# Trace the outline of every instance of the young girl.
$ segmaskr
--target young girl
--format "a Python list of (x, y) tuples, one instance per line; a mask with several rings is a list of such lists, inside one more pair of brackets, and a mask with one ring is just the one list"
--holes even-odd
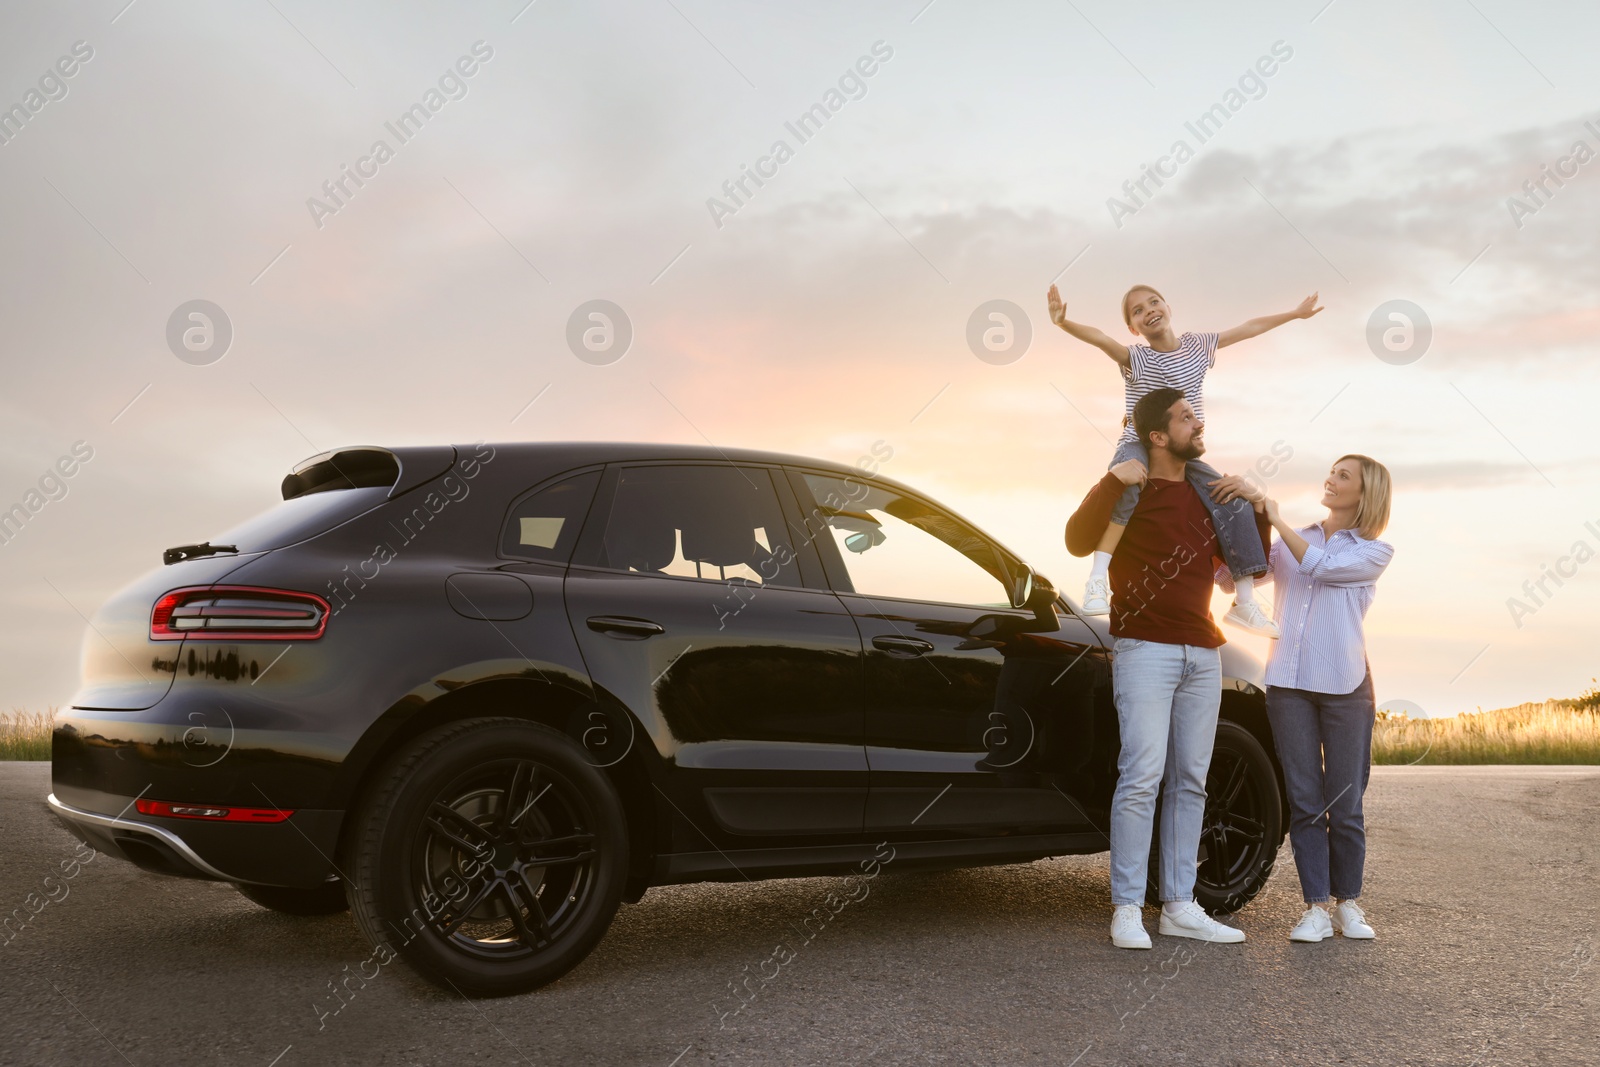
[[(1134, 458), (1148, 466), (1148, 453), (1132, 427), (1132, 408), (1143, 395), (1160, 386), (1182, 389), (1203, 424), (1203, 380), (1215, 362), (1217, 349), (1254, 337), (1293, 319), (1308, 318), (1322, 310), (1314, 293), (1289, 312), (1255, 318), (1219, 334), (1174, 333), (1168, 304), (1154, 287), (1136, 284), (1122, 298), (1122, 314), (1130, 332), (1142, 337), (1144, 342), (1124, 346), (1100, 330), (1068, 320), (1056, 285), (1047, 292), (1051, 320), (1069, 334), (1104, 351), (1120, 367), (1125, 387), (1124, 427), (1110, 466)], [(1235, 601), (1223, 620), (1255, 633), (1277, 638), (1280, 630), (1254, 601), (1254, 578), (1268, 571), (1250, 507), (1238, 500), (1222, 503), (1214, 502), (1212, 484), (1222, 476), (1197, 458), (1186, 465), (1189, 479), (1206, 503), (1236, 589)], [(1139, 499), (1140, 485), (1127, 487), (1095, 552), (1082, 608), (1087, 615), (1109, 614), (1108, 569), (1112, 554)]]

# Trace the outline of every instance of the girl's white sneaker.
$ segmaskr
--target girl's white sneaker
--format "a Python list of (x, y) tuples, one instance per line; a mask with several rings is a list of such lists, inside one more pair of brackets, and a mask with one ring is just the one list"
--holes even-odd
[(1310, 905), (1289, 934), (1289, 940), (1297, 942), (1316, 943), (1334, 935), (1334, 931), (1330, 915), (1326, 909), (1317, 905)]
[(1348, 939), (1375, 939), (1375, 932), (1371, 925), (1367, 923), (1363, 910), (1353, 901), (1346, 900), (1339, 903), (1332, 912), (1331, 919), (1332, 928)]
[(1108, 579), (1103, 577), (1091, 577), (1086, 583), (1083, 602), (1081, 606), (1081, 614), (1089, 616), (1101, 616), (1110, 614), (1110, 593)]

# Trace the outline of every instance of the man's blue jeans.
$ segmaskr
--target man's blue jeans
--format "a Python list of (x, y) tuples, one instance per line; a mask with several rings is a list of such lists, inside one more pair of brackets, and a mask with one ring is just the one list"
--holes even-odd
[(1221, 692), (1220, 654), (1217, 649), (1117, 637), (1114, 646), (1113, 685), (1122, 741), (1110, 825), (1112, 903), (1143, 905), (1158, 788), (1166, 784), (1161, 823), (1159, 889), (1162, 902), (1192, 900), (1197, 871), (1198, 848), (1206, 796), (1205, 785), (1214, 746)]
[(1267, 711), (1285, 780), (1291, 812), (1290, 836), (1304, 899), (1308, 904), (1355, 898), (1361, 895), (1365, 854), (1363, 795), (1369, 781), (1375, 708), (1371, 674), (1350, 694), (1334, 695), (1276, 686), (1267, 687)]

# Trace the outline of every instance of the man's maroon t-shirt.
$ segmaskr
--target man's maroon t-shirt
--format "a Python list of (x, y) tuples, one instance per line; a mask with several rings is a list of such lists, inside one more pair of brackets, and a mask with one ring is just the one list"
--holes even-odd
[[(1226, 640), (1211, 618), (1209, 606), (1220, 549), (1209, 512), (1195, 487), (1187, 482), (1149, 478), (1142, 489), (1139, 501), (1114, 554), (1109, 569), (1112, 635), (1163, 643), (1216, 648)], [(1090, 492), (1066, 525), (1066, 541), (1069, 551), (1080, 557), (1093, 552), (1126, 485), (1109, 472)], [(1270, 524), (1257, 515), (1257, 528), (1265, 547), (1270, 547)]]

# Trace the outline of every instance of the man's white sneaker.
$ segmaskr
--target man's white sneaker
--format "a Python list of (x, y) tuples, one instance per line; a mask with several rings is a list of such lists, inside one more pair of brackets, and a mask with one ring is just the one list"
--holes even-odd
[(1243, 931), (1225, 925), (1211, 918), (1199, 905), (1191, 900), (1175, 905), (1163, 904), (1158, 931), (1164, 935), (1185, 937), (1217, 943), (1237, 943), (1245, 941), (1246, 937)]
[(1306, 910), (1288, 936), (1291, 941), (1312, 943), (1321, 941), (1333, 935), (1334, 931), (1328, 911), (1321, 906), (1311, 905)]
[(1103, 577), (1091, 577), (1086, 583), (1082, 608), (1082, 614), (1092, 616), (1108, 615), (1110, 611), (1109, 599), (1110, 595), (1108, 578)]
[(1224, 616), (1224, 621), (1253, 633), (1276, 639), (1281, 637), (1281, 633), (1275, 622), (1262, 611), (1258, 604), (1252, 601), (1243, 604), (1235, 602)]
[(1130, 949), (1151, 949), (1152, 942), (1142, 923), (1142, 908), (1132, 904), (1115, 906), (1111, 926), (1111, 937), (1114, 945), (1119, 948)]
[(1375, 930), (1367, 923), (1363, 910), (1353, 901), (1346, 900), (1339, 903), (1331, 913), (1331, 927), (1348, 939), (1376, 939)]

